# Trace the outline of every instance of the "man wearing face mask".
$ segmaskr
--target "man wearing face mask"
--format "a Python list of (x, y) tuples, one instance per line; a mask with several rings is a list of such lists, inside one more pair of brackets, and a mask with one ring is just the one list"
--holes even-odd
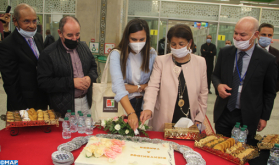
[(232, 44), (230, 40), (226, 40), (225, 45), (226, 46), (231, 46)]
[[(271, 54), (275, 56), (276, 57), (276, 61), (278, 70), (278, 75), (279, 73), (279, 50), (271, 46), (273, 36), (274, 32), (274, 26), (270, 24), (266, 23), (262, 23), (259, 28), (258, 47), (259, 45), (262, 49), (263, 48)], [(276, 86), (276, 90), (278, 93), (279, 89), (279, 74), (278, 76)]]
[(16, 28), (15, 29), (0, 45), (0, 72), (1, 72), (4, 84), (3, 86), (7, 95), (7, 110), (19, 110), (28, 108), (43, 109), (47, 109), (47, 104), (48, 104), (46, 95), (43, 91), (38, 88), (37, 77), (37, 62), (43, 49), (43, 41), (42, 36), (38, 33), (36, 33), (37, 29), (37, 18), (35, 10), (30, 6), (23, 3), (16, 6), (14, 10), (13, 21)]
[(38, 64), (38, 79), (39, 87), (47, 92), (50, 100), (50, 107), (57, 112), (60, 112), (63, 118), (68, 109), (74, 112), (82, 111), (83, 115), (91, 114), (90, 108), (92, 104), (92, 83), (96, 82), (97, 74), (97, 66), (93, 57), (88, 47), (85, 43), (80, 42), (80, 25), (78, 20), (74, 17), (70, 16), (66, 16), (60, 20), (59, 25), (58, 33), (60, 37), (57, 41), (50, 45), (43, 51)]
[(206, 61), (207, 69), (207, 75), (208, 89), (208, 93), (211, 94), (213, 93), (210, 90), (211, 80), (211, 76), (213, 69), (213, 65), (214, 57), (216, 54), (216, 47), (212, 42), (212, 36), (210, 35), (208, 35), (206, 39), (206, 43), (204, 43), (201, 47), (201, 51), (202, 57), (204, 57)]
[(253, 144), (253, 138), (257, 131), (262, 131), (266, 126), (269, 119), (273, 107), (274, 99), (276, 95), (275, 85), (277, 77), (277, 68), (275, 60), (275, 57), (263, 49), (256, 46), (254, 41), (259, 35), (258, 29), (259, 25), (258, 20), (252, 17), (244, 17), (238, 21), (235, 27), (233, 39), (234, 46), (229, 46), (222, 48), (219, 53), (218, 58), (212, 77), (213, 86), (218, 90), (219, 95), (217, 96), (214, 108), (214, 118), (216, 133), (229, 137), (231, 137), (231, 131), (236, 123), (237, 122), (248, 126), (249, 133), (247, 139), (247, 144)]

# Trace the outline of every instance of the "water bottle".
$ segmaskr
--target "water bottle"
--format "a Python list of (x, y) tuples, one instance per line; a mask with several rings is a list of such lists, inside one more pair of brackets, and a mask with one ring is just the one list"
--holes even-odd
[(236, 140), (238, 140), (238, 138), (240, 131), (240, 127), (239, 129), (240, 125), (236, 124), (232, 130), (231, 134), (232, 135), (230, 136)]
[(245, 128), (242, 127), (238, 137), (238, 141), (242, 143), (243, 144), (245, 144), (245, 140), (247, 139), (247, 136)]
[(85, 133), (88, 135), (93, 134), (93, 128), (92, 124), (93, 126), (93, 121), (90, 114), (87, 114), (87, 118), (85, 120), (85, 124), (86, 128), (85, 129)]
[[(245, 128), (246, 135), (248, 136), (248, 132), (249, 133), (247, 125), (243, 125), (242, 129), (243, 128)], [(247, 139), (246, 137), (245, 143), (247, 143)]]
[(78, 131), (77, 123), (77, 119), (75, 115), (75, 112), (71, 112), (70, 123), (70, 127), (71, 125), (70, 129), (72, 133), (74, 133)]
[(85, 133), (85, 122), (83, 116), (83, 115), (81, 112), (80, 115), (78, 118), (78, 133), (82, 134)]
[(270, 150), (270, 156), (267, 162), (267, 165), (279, 165), (279, 144), (275, 144), (273, 148), (271, 149)]
[(71, 110), (67, 110), (67, 114), (66, 112), (65, 117), (68, 117), (69, 120), (71, 115)]
[(69, 119), (68, 117), (65, 117), (63, 123), (62, 124), (63, 130), (62, 135), (63, 139), (67, 139), (71, 138), (70, 124)]

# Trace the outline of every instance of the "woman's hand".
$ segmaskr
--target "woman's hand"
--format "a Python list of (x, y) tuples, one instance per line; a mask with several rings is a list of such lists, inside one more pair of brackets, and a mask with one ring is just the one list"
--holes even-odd
[(132, 130), (136, 130), (138, 127), (138, 118), (136, 114), (137, 113), (133, 113), (129, 115), (128, 118), (128, 123), (132, 129)]
[(152, 111), (150, 110), (145, 110), (141, 112), (140, 120), (142, 124), (144, 124), (146, 120), (150, 119), (152, 115)]
[(198, 121), (195, 121), (195, 125), (200, 124), (202, 123)]
[(130, 93), (134, 93), (138, 91), (138, 86), (135, 85), (125, 84), (125, 89)]

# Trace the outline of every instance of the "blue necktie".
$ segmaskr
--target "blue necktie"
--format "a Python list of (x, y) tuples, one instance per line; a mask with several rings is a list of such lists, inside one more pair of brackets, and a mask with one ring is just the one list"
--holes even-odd
[[(235, 109), (237, 98), (238, 92), (238, 88), (240, 84), (240, 78), (238, 74), (238, 73), (236, 66), (234, 72), (233, 77), (232, 92), (228, 102), (227, 108), (231, 111), (233, 111)], [(239, 71), (240, 77), (241, 75), (243, 63), (243, 56), (247, 53), (242, 51), (240, 52), (239, 53), (239, 60), (238, 58), (237, 64)]]

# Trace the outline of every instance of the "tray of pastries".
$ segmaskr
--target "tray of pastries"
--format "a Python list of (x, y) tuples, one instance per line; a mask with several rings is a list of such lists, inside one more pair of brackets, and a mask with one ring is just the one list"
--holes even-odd
[(232, 138), (225, 137), (221, 135), (210, 135), (200, 139), (196, 140), (194, 146), (213, 154), (232, 162), (236, 164), (241, 164), (239, 165), (245, 164), (249, 160), (259, 156), (258, 149), (258, 148), (253, 146), (247, 145), (243, 145), (242, 143), (238, 142), (237, 142)]
[(171, 139), (182, 139), (193, 140), (197, 139), (202, 136), (203, 136), (204, 138), (205, 134), (201, 134), (197, 126), (196, 125), (192, 125), (192, 126), (188, 128), (184, 128), (174, 127), (175, 123), (165, 123), (164, 134), (164, 139), (170, 138)]
[(15, 127), (37, 126), (50, 125), (56, 125), (58, 128), (59, 124), (59, 121), (57, 116), (53, 110), (36, 110), (33, 108), (32, 108), (28, 110), (11, 111), (7, 111), (6, 116), (6, 128)]
[(256, 135), (255, 139), (259, 140), (259, 142), (257, 144), (258, 148), (261, 149), (269, 149), (273, 148), (276, 143), (279, 143), (279, 135), (277, 134), (268, 134), (270, 135), (266, 135), (263, 137), (259, 136), (261, 135)]

